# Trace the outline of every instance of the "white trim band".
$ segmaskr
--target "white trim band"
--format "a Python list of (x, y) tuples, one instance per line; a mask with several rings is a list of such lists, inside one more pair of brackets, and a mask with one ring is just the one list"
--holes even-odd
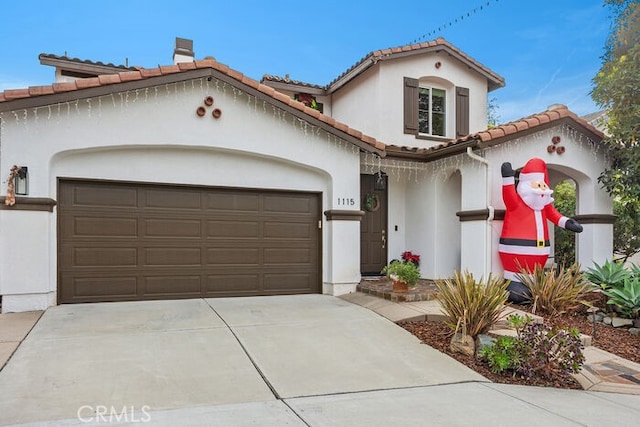
[(540, 247), (540, 248), (533, 246), (523, 246), (513, 245), (499, 244), (498, 251), (504, 253), (522, 255), (538, 255), (536, 256), (550, 255), (550, 246)]

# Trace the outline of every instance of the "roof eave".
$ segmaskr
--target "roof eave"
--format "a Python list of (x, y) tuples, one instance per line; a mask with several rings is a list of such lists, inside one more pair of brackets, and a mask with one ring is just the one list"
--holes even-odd
[(327, 94), (325, 89), (292, 83), (281, 82), (269, 80), (264, 80), (260, 83), (273, 88), (280, 91), (284, 90), (289, 91), (305, 93), (318, 96), (326, 96)]
[(327, 89), (327, 93), (332, 93), (336, 91), (345, 85), (349, 82), (356, 77), (361, 74), (369, 68), (377, 63), (377, 60), (374, 59), (373, 55), (368, 55), (357, 65), (338, 79), (329, 85)]
[(150, 87), (190, 80), (204, 77), (208, 77), (212, 75), (213, 68), (203, 68), (199, 69), (191, 70), (142, 79), (125, 82), (106, 84), (89, 88), (65, 91), (51, 94), (12, 99), (0, 103), (0, 112), (12, 111), (57, 104), (107, 95), (118, 92), (123, 92)]
[(133, 68), (95, 64), (81, 62), (63, 58), (56, 58), (43, 54), (39, 55), (40, 64), (51, 66), (61, 69), (69, 70), (77, 72), (97, 75), (106, 74), (114, 74), (132, 69)]
[(421, 150), (420, 152), (414, 151), (410, 151), (388, 147), (386, 151), (387, 154), (386, 159), (394, 159), (411, 160), (426, 163), (453, 156), (465, 153), (468, 147), (475, 148), (479, 148), (480, 140), (477, 138), (471, 138), (471, 139), (451, 144), (443, 147)]

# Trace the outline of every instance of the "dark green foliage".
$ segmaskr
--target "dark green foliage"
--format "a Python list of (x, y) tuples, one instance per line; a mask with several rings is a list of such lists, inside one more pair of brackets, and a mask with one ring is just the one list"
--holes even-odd
[(492, 372), (497, 373), (503, 373), (506, 371), (518, 372), (522, 371), (523, 358), (527, 351), (524, 347), (524, 342), (517, 337), (505, 336), (501, 336), (496, 339), (492, 345), (483, 347), (480, 351), (480, 355), (488, 364)]
[(606, 304), (616, 305), (623, 316), (630, 318), (637, 318), (640, 313), (640, 276), (625, 277), (622, 283), (605, 290), (603, 292), (609, 299)]
[(480, 355), (488, 364), (491, 370), (496, 373), (510, 373), (527, 378), (538, 376), (550, 378), (559, 373), (575, 373), (579, 372), (584, 361), (583, 348), (578, 331), (574, 329), (562, 329), (553, 327), (540, 323), (533, 323), (530, 317), (523, 318), (517, 315), (512, 315), (508, 319), (517, 332), (517, 337), (501, 337), (496, 339), (492, 345), (481, 348)]
[[(555, 235), (554, 252), (554, 262), (558, 265), (569, 265), (574, 263), (576, 259), (575, 252), (575, 247), (576, 237), (574, 232), (557, 227), (554, 230)], [(565, 180), (556, 185), (554, 191), (554, 205), (559, 212), (569, 217), (575, 216), (576, 211), (576, 189), (575, 182), (571, 180)]]
[(597, 179), (618, 204), (615, 208), (620, 217), (615, 226), (615, 252), (625, 259), (640, 249), (640, 244), (637, 239), (639, 229), (638, 216), (640, 209), (640, 140), (640, 42), (640, 2), (636, 0), (606, 0), (605, 2), (610, 8), (614, 21), (605, 49), (602, 66), (594, 79), (594, 87), (591, 94), (596, 104), (606, 111), (606, 129), (609, 135), (604, 141), (610, 148), (611, 165)]
[(414, 262), (394, 260), (391, 263), (383, 268), (382, 273), (387, 275), (393, 279), (405, 282), (409, 287), (415, 286), (420, 277), (420, 271)]
[(625, 279), (631, 276), (630, 271), (626, 269), (622, 263), (607, 260), (601, 265), (594, 262), (594, 267), (589, 268), (585, 273), (585, 277), (593, 284), (604, 290), (622, 284)]
[(614, 253), (622, 263), (626, 262), (629, 258), (640, 251), (640, 202), (627, 198), (623, 200), (614, 200), (614, 213), (616, 217), (614, 224), (614, 238), (613, 245)]

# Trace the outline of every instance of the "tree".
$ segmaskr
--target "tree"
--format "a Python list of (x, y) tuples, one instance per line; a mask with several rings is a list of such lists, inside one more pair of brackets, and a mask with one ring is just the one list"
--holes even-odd
[[(562, 265), (569, 266), (574, 263), (576, 259), (575, 254), (575, 233), (558, 227), (556, 227), (554, 233), (554, 262), (558, 265)], [(575, 182), (571, 180), (565, 180), (556, 185), (554, 191), (554, 205), (559, 212), (566, 216), (571, 217), (575, 215), (576, 203), (576, 189)]]
[(637, 202), (629, 201), (624, 202), (619, 200), (614, 200), (614, 214), (617, 216), (614, 225), (614, 236), (613, 247), (616, 260), (624, 263), (632, 256), (640, 251), (640, 206)]
[(495, 97), (488, 100), (487, 107), (487, 118), (488, 128), (492, 128), (498, 126), (501, 118), (498, 113), (499, 107), (497, 99)]
[(612, 10), (613, 25), (606, 44), (602, 67), (593, 79), (594, 85), (591, 95), (598, 106), (607, 111), (606, 129), (608, 136), (604, 139), (610, 150), (611, 165), (597, 179), (614, 199), (614, 209), (618, 217), (614, 229), (614, 251), (625, 259), (640, 251), (640, 245), (631, 236), (639, 231), (640, 193), (640, 28), (640, 0), (605, 0), (605, 4)]

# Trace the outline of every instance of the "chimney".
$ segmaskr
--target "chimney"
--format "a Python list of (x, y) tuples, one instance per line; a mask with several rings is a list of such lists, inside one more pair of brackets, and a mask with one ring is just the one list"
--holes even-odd
[(190, 62), (194, 61), (193, 40), (176, 37), (175, 42), (175, 47), (174, 51), (173, 56), (174, 65), (180, 63), (186, 62)]

